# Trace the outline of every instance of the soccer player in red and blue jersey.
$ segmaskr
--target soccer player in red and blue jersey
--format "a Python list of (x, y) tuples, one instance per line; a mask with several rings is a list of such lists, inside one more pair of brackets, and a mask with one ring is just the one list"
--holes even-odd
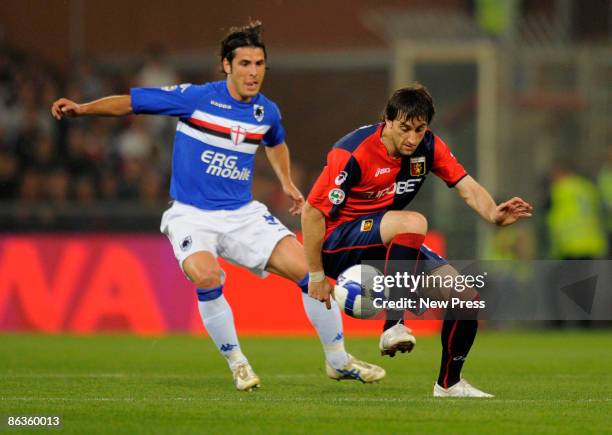
[[(309, 194), (302, 218), (304, 243), (310, 274), (309, 295), (329, 305), (333, 287), (326, 277), (336, 278), (345, 269), (366, 260), (387, 260), (387, 274), (393, 274), (392, 268), (409, 260), (426, 260), (426, 271), (432, 275), (455, 276), (459, 273), (441, 257), (423, 244), (427, 228), (427, 220), (422, 214), (404, 209), (416, 195), (431, 171), (450, 187), (455, 188), (464, 201), (486, 221), (501, 226), (509, 225), (520, 219), (532, 216), (532, 206), (518, 197), (497, 205), (487, 191), (468, 174), (443, 141), (428, 128), (435, 112), (431, 96), (425, 87), (416, 84), (395, 92), (387, 103), (381, 123), (359, 128), (339, 140), (328, 154), (326, 165)], [(434, 397), (493, 397), (469, 385), (461, 376), (461, 369), (476, 335), (478, 323), (475, 313), (463, 321), (448, 312), (442, 327), (442, 359), (438, 379), (434, 387)], [(416, 342), (403, 322), (403, 314), (388, 310), (380, 345), (381, 354), (393, 356), (397, 351), (410, 351)], [(471, 288), (463, 297), (476, 299), (479, 295)]]

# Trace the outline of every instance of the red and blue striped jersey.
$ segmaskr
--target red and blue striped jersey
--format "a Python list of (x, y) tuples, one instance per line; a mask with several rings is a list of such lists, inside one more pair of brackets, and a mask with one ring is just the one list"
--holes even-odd
[(340, 224), (357, 219), (362, 216), (388, 210), (400, 210), (407, 206), (417, 194), (430, 171), (445, 181), (449, 187), (453, 187), (467, 174), (463, 166), (458, 162), (444, 142), (430, 130), (426, 132), (422, 141), (411, 156), (391, 157), (381, 140), (383, 123), (358, 128), (339, 140), (328, 154), (327, 163), (308, 196), (308, 202), (326, 216), (326, 238)]

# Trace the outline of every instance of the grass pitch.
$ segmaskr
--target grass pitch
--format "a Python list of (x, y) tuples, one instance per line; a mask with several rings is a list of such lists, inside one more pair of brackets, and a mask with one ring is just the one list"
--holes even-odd
[[(612, 331), (527, 333), (486, 331), (478, 336), (464, 370), (465, 377), (476, 386), (496, 395), (496, 399), (433, 399), (431, 395), (439, 364), (440, 345), (438, 337), (419, 337), (415, 351), (391, 359), (378, 356), (376, 337), (347, 340), (347, 349), (359, 358), (382, 365), (387, 371), (387, 376), (380, 384), (364, 385), (356, 382), (327, 380), (324, 373), (322, 352), (317, 338), (242, 338), (242, 347), (262, 380), (263, 387), (256, 392), (242, 393), (234, 390), (229, 370), (209, 339), (201, 337), (175, 336), (164, 338), (142, 338), (126, 336), (73, 337), (69, 336), (0, 335), (0, 415), (62, 415), (63, 427), (50, 432), (83, 434), (188, 433), (305, 433), (471, 433), (609, 433), (612, 424)], [(20, 430), (0, 426), (0, 433), (16, 433)]]

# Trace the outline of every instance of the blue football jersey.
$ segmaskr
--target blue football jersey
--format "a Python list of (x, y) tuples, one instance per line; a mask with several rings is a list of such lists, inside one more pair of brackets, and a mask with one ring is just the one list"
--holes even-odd
[(252, 200), (252, 183), (255, 155), (259, 145), (273, 147), (286, 141), (278, 107), (260, 93), (247, 103), (236, 100), (230, 96), (225, 80), (201, 85), (185, 84), (160, 88), (131, 88), (132, 112), (139, 114), (156, 114), (179, 117), (174, 144), (170, 196), (183, 203), (207, 210), (231, 210), (239, 208)]

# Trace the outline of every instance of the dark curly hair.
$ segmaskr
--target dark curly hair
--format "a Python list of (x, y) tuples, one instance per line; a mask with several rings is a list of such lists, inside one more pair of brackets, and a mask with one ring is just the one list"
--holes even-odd
[(410, 86), (397, 90), (389, 99), (382, 115), (383, 120), (388, 120), (392, 121), (398, 118), (414, 119), (412, 118), (425, 119), (429, 125), (434, 117), (435, 111), (432, 97), (426, 87), (418, 83), (415, 83)]
[(235, 49), (242, 47), (258, 47), (263, 49), (265, 58), (266, 56), (266, 49), (262, 37), (262, 23), (259, 21), (253, 21), (245, 26), (239, 27), (234, 27), (230, 28), (229, 32), (221, 42), (220, 56), (222, 61), (226, 59), (231, 63), (235, 55)]

